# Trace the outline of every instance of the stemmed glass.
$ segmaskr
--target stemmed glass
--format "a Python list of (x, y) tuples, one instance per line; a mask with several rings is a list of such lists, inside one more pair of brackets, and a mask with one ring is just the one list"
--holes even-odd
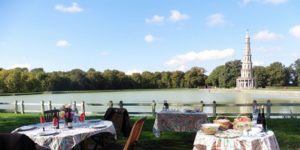
[(40, 118), (40, 123), (43, 129), (43, 132), (45, 130), (44, 127), (45, 119), (43, 115), (41, 115)]
[(85, 119), (85, 114), (83, 113), (82, 112), (79, 118), (79, 120), (83, 126)]

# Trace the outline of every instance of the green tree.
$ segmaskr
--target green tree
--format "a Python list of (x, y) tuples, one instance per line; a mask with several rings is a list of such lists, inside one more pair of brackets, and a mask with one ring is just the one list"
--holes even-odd
[(126, 73), (116, 70), (105, 70), (103, 73), (103, 77), (104, 77), (106, 82), (105, 87), (107, 89), (119, 89), (130, 88), (131, 86), (130, 82), (130, 78), (126, 75), (124, 74)]
[(293, 66), (295, 71), (295, 85), (299, 85), (300, 81), (300, 58), (299, 58), (294, 62)]
[(160, 72), (154, 72), (153, 76), (155, 77), (153, 77), (154, 83), (154, 87), (157, 88), (164, 88), (162, 81), (162, 73)]
[(287, 82), (288, 75), (286, 71), (285, 67), (282, 63), (278, 62), (275, 62), (271, 64), (267, 67), (267, 71), (269, 76), (268, 81), (268, 85), (271, 86), (283, 86), (287, 85), (286, 80)]
[(44, 86), (47, 91), (60, 91), (74, 89), (72, 88), (71, 87), (71, 81), (70, 79), (65, 73), (61, 72), (53, 72), (49, 74), (46, 79), (45, 84)]
[(88, 89), (89, 85), (88, 87), (88, 79), (86, 77), (86, 73), (83, 71), (79, 69), (75, 69), (71, 70), (68, 74), (69, 74), (69, 77), (71, 81), (71, 90), (79, 90)]
[(172, 88), (179, 88), (184, 86), (184, 77), (185, 73), (181, 71), (175, 71), (173, 72), (172, 72), (171, 76)]
[(105, 80), (101, 72), (97, 72), (95, 69), (91, 68), (90, 68), (87, 73), (86, 76), (88, 80), (88, 89), (91, 90), (95, 90), (104, 89), (105, 87)]
[(161, 75), (161, 83), (164, 88), (171, 88), (172, 86), (171, 72), (162, 72)]
[(211, 86), (220, 87), (220, 81), (219, 81), (222, 74), (222, 77), (224, 72), (225, 66), (226, 65), (220, 65), (222, 66), (217, 66), (208, 77), (206, 81), (206, 85), (207, 84)]
[(142, 88), (143, 77), (142, 76), (140, 73), (134, 73), (131, 75), (131, 79), (133, 82), (133, 87), (136, 88)]
[(205, 69), (200, 67), (193, 67), (185, 73), (184, 78), (185, 87), (190, 88), (196, 88), (200, 86), (204, 86), (205, 85), (205, 81), (207, 78), (207, 76), (203, 73), (205, 73)]
[(155, 81), (155, 77), (153, 73), (148, 71), (144, 71), (142, 74), (142, 80), (143, 78), (142, 83), (143, 88), (155, 88), (156, 83)]
[(239, 60), (234, 60), (225, 63), (224, 71), (223, 73), (219, 73), (221, 74), (219, 79), (219, 83), (220, 87), (225, 87), (227, 88), (236, 87), (236, 80), (240, 75), (242, 64), (243, 63)]
[(8, 92), (17, 92), (15, 93), (23, 92), (27, 92), (26, 89), (26, 83), (25, 81), (28, 76), (28, 70), (17, 68), (18, 69), (9, 70), (8, 74), (4, 80), (4, 84), (6, 85), (7, 91)]
[(256, 77), (256, 86), (259, 87), (265, 88), (267, 86), (268, 82), (268, 76), (267, 69), (265, 67), (261, 66), (254, 66), (253, 68), (254, 74), (255, 79)]

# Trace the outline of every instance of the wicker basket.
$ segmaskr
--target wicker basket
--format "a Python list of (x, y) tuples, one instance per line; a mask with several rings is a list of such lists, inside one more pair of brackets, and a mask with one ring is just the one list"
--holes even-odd
[(233, 128), (237, 130), (244, 131), (242, 130), (247, 130), (251, 129), (252, 125), (251, 119), (249, 117), (245, 116), (240, 116), (240, 115), (238, 116), (234, 119)]
[(219, 126), (219, 124), (205, 123), (207, 124), (202, 124), (201, 130), (204, 134), (211, 135), (215, 134), (218, 130)]
[(227, 129), (232, 128), (232, 124), (231, 124), (230, 120), (226, 119), (228, 118), (224, 116), (221, 116), (225, 118), (223, 119), (219, 119), (219, 117), (218, 115), (214, 121), (213, 119), (213, 123), (218, 124), (220, 124), (220, 128), (227, 130)]

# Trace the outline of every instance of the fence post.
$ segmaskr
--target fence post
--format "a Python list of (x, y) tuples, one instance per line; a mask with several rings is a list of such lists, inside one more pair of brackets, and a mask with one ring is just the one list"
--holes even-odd
[(119, 103), (119, 107), (122, 108), (123, 108), (123, 101), (120, 101)]
[(17, 115), (18, 111), (18, 101), (16, 99), (15, 104), (15, 112)]
[(22, 99), (21, 106), (21, 113), (24, 114), (24, 101)]
[(44, 102), (42, 99), (41, 104), (41, 113), (44, 114), (45, 109)]
[(200, 106), (199, 111), (202, 112), (203, 112), (203, 108), (204, 106), (203, 101), (200, 101)]
[(267, 103), (267, 116), (265, 117), (270, 118), (271, 111), (271, 107), (272, 105), (270, 100), (268, 100)]
[(113, 103), (114, 102), (110, 101), (108, 103), (109, 108), (112, 108), (113, 107)]
[(49, 110), (52, 110), (52, 104), (51, 99), (48, 104), (49, 104)]
[(213, 117), (216, 117), (216, 101), (213, 101)]
[(82, 113), (86, 114), (85, 113), (85, 101), (82, 101), (81, 108)]
[(253, 100), (252, 107), (252, 113), (256, 113), (257, 111), (257, 109), (258, 105), (256, 100)]
[(155, 118), (156, 112), (156, 104), (155, 100), (152, 100), (152, 114)]

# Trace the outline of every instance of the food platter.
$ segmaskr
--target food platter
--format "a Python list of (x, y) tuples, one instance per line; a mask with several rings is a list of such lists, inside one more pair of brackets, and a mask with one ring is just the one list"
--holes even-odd
[(242, 134), (243, 133), (237, 130), (227, 129), (229, 130), (224, 131), (220, 131), (215, 134), (216, 137), (223, 138), (236, 138), (241, 136)]

